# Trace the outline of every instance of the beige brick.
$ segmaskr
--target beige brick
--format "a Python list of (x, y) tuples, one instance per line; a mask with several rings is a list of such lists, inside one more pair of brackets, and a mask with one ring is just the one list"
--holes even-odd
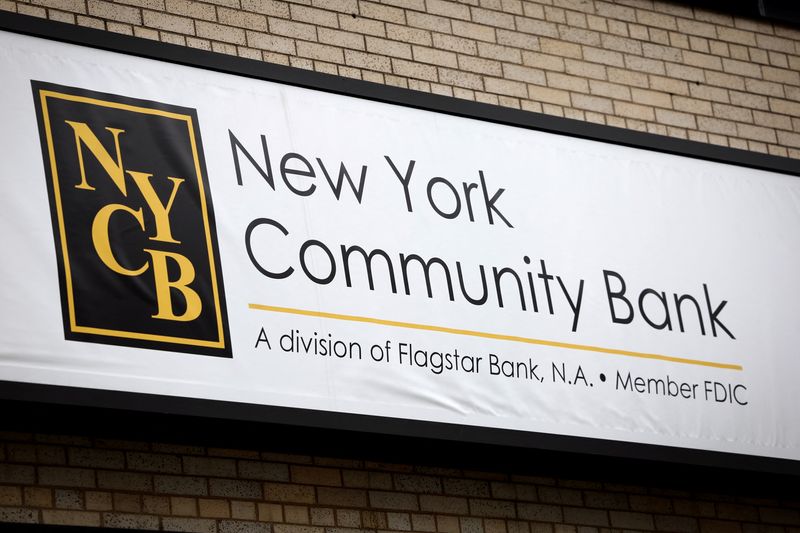
[(687, 113), (655, 108), (656, 120), (660, 123), (672, 126), (688, 128), (696, 128), (696, 121), (694, 115), (692, 115)]
[(782, 97), (786, 96), (783, 85), (777, 83), (752, 79), (745, 79), (745, 89), (747, 92), (777, 97)]
[(19, 487), (0, 486), (0, 506), (18, 506), (22, 505), (22, 493)]
[(344, 52), (346, 64), (350, 66), (375, 71), (388, 72), (392, 71), (391, 59), (387, 57), (379, 55), (366, 53), (352, 50), (345, 50)]
[(516, 17), (516, 27), (518, 31), (537, 36), (558, 39), (559, 37), (558, 26), (555, 24), (541, 19), (531, 18)]
[(785, 38), (757, 33), (756, 36), (756, 43), (759, 48), (778, 51), (791, 54), (797, 53), (794, 41)]
[(728, 73), (757, 78), (762, 78), (761, 66), (757, 65), (748, 62), (725, 58), (722, 59), (723, 70)]
[(117, 4), (100, 0), (88, 0), (87, 4), (88, 8), (88, 14), (92, 16), (136, 25), (140, 25), (142, 20), (140, 10), (136, 8)]
[[(54, 9), (76, 13), (86, 13), (86, 3), (82, 0), (33, 0), (33, 3), (37, 5)], [(53, 18), (52, 15), (53, 12), (51, 10), (51, 19)]]
[(525, 50), (540, 50), (539, 38), (537, 36), (522, 32), (499, 29), (497, 31), (497, 43), (507, 46), (511, 46)]
[(498, 28), (515, 29), (515, 19), (512, 14), (504, 13), (494, 10), (483, 9), (476, 7), (472, 7), (471, 10), (472, 20), (475, 22), (491, 26)]
[(23, 487), (24, 505), (31, 507), (47, 508), (53, 506), (53, 494), (51, 489), (36, 487)]
[(97, 471), (97, 485), (99, 488), (148, 492), (153, 491), (153, 484), (152, 477), (148, 474), (119, 471)]
[(653, 108), (646, 106), (626, 102), (614, 101), (614, 107), (616, 114), (625, 117), (650, 121), (655, 120), (655, 114)]
[(143, 16), (144, 25), (155, 28), (182, 34), (194, 35), (195, 31), (194, 22), (190, 18), (161, 13), (145, 10)]
[(631, 88), (631, 95), (633, 102), (646, 105), (668, 108), (672, 108), (672, 98), (670, 94), (658, 91), (648, 90), (637, 88)]
[(46, 524), (76, 526), (82, 526), (99, 527), (101, 524), (100, 514), (96, 512), (65, 510), (42, 510), (42, 523)]
[(578, 59), (582, 59), (582, 53), (581, 46), (577, 44), (543, 38), (539, 38), (539, 44), (542, 52), (561, 57), (569, 57)]
[(601, 41), (600, 35), (598, 32), (562, 25), (558, 25), (559, 36), (562, 40), (587, 46), (598, 47), (604, 46)]
[(631, 22), (637, 21), (635, 9), (611, 2), (599, 1), (595, 3), (595, 8), (598, 15), (609, 18)]
[(800, 85), (800, 72), (786, 69), (764, 66), (762, 69), (764, 80), (796, 86)]
[(485, 58), (512, 63), (522, 63), (522, 54), (519, 49), (506, 46), (483, 42), (478, 42), (478, 55)]
[(325, 486), (342, 486), (340, 470), (335, 468), (326, 468), (295, 465), (291, 465), (290, 470), (291, 480), (295, 483), (320, 485)]
[(264, 483), (264, 499), (268, 501), (298, 503), (314, 503), (315, 499), (315, 492), (313, 486), (297, 485), (291, 484), (271, 483)]
[[(503, 77), (510, 80), (514, 80), (539, 85), (546, 85), (546, 79), (545, 72), (539, 69), (509, 64), (505, 64), (503, 67)], [(487, 91), (489, 85), (487, 82)]]
[(367, 36), (366, 39), (366, 48), (368, 52), (376, 54), (407, 59), (412, 59), (412, 50), (410, 44), (374, 37)]
[(716, 25), (707, 23), (696, 20), (692, 20), (684, 18), (677, 18), (678, 31), (679, 31), (685, 34), (696, 35), (711, 38), (717, 38)]
[[(335, 28), (339, 26), (338, 19), (338, 14), (334, 12), (322, 9), (296, 4), (290, 4), (291, 19), (295, 21), (308, 23), (318, 26), (330, 27)], [(281, 18), (290, 18), (285, 16), (281, 16)]]
[(776, 133), (773, 129), (747, 124), (738, 123), (737, 126), (738, 135), (745, 138), (770, 143), (777, 143), (777, 138)]
[(181, 462), (179, 457), (174, 455), (136, 452), (129, 452), (127, 455), (127, 465), (130, 470), (134, 470), (152, 472), (177, 473), (181, 473)]
[(273, 52), (292, 55), (296, 54), (295, 42), (291, 39), (275, 35), (258, 32), (248, 31), (246, 33), (247, 44), (252, 47)]
[(495, 31), (496, 31), (494, 27), (458, 20), (452, 20), (452, 30), (455, 35), (471, 39), (489, 42), (498, 42)]
[[(754, 110), (753, 113), (754, 124), (762, 126), (776, 129), (792, 130), (793, 126), (790, 117)], [(778, 132), (779, 138), (781, 132)]]
[(329, 488), (321, 488), (317, 488), (317, 495), (319, 503), (323, 505), (346, 507), (366, 507), (367, 497), (366, 491), (357, 489)]
[(386, 30), (387, 36), (389, 39), (415, 44), (427, 46), (431, 46), (433, 42), (432, 35), (430, 31), (422, 29), (418, 29), (407, 26), (403, 26), (394, 24), (386, 24)]
[(583, 49), (583, 57), (586, 61), (619, 67), (624, 67), (624, 56), (619, 52), (612, 51), (599, 48), (584, 46)]
[(198, 512), (200, 517), (209, 518), (230, 518), (230, 508), (228, 500), (199, 498), (198, 501)]
[[(614, 113), (614, 106), (610, 99), (597, 96), (591, 96), (584, 94), (572, 94), (572, 106), (590, 111), (595, 111), (599, 113), (605, 113), (610, 114)], [(478, 515), (481, 516), (503, 516), (501, 515)]]
[(233, 55), (238, 55), (238, 50), (237, 46), (233, 44), (227, 43), (217, 42), (215, 41), (211, 43), (211, 47), (212, 51), (222, 54)]
[[(290, 10), (289, 6), (286, 2), (279, 0), (241, 0), (241, 6), (244, 10), (263, 14), (273, 16), (286, 18), (290, 18)], [(237, 7), (239, 4), (238, 0), (222, 0), (222, 5), (229, 7)]]
[(339, 23), (340, 29), (356, 33), (381, 37), (386, 37), (386, 22), (359, 17), (354, 18), (348, 15), (339, 14)]
[(439, 81), (444, 84), (451, 85), (468, 89), (479, 90), (483, 90), (483, 81), (480, 75), (469, 73), (442, 67), (439, 67)]
[(231, 510), (231, 517), (235, 519), (248, 520), (257, 520), (256, 504), (254, 502), (232, 501), (230, 502)]
[(298, 56), (336, 63), (343, 63), (344, 59), (343, 50), (339, 48), (327, 45), (302, 41), (297, 41), (296, 44)]
[(165, 7), (168, 12), (187, 17), (212, 21), (216, 20), (216, 10), (214, 6), (201, 2), (190, 0), (165, 0)]
[(687, 51), (683, 51), (683, 62), (688, 65), (694, 66), (706, 69), (722, 70), (722, 60), (718, 57), (710, 55)]
[(260, 31), (267, 31), (267, 17), (262, 14), (246, 12), (238, 9), (231, 9), (223, 7), (217, 7), (218, 18), (220, 23), (236, 27)]
[(633, 55), (625, 55), (624, 58), (626, 67), (631, 70), (660, 75), (665, 75), (665, 63), (660, 60), (655, 60)]
[(446, 50), (471, 55), (476, 55), (478, 50), (476, 40), (450, 35), (435, 33), (433, 35), (433, 44), (434, 48)]
[(607, 79), (606, 67), (602, 65), (571, 59), (566, 59), (565, 62), (566, 72), (571, 75), (603, 80)]
[[(95, 474), (94, 470), (88, 469), (53, 467), (39, 467), (38, 472), (38, 482), (42, 485), (51, 485), (68, 487), (91, 488), (95, 487)], [(33, 469), (30, 467), (31, 475), (30, 481), (22, 480), (17, 482), (32, 483), (32, 479)], [(8, 479), (3, 473), (0, 466), (0, 479)], [(17, 476), (9, 482), (16, 482)]]
[(693, 98), (689, 98), (680, 96), (673, 96), (673, 107), (675, 110), (702, 115), (712, 115), (712, 107), (710, 102)]
[(459, 68), (465, 71), (494, 76), (501, 76), (503, 69), (501, 63), (497, 61), (462, 55), (458, 55)]
[[(222, 42), (238, 44), (246, 44), (245, 32), (243, 29), (204, 21), (197, 20), (195, 23), (195, 28), (198, 36), (200, 37)], [(201, 458), (185, 458), (184, 462), (188, 459), (194, 461)]]
[(769, 98), (770, 109), (777, 113), (789, 115), (795, 117), (800, 117), (800, 102), (790, 101), (777, 98)]
[[(590, 93), (594, 95), (607, 97), (619, 100), (631, 100), (631, 89), (626, 86), (599, 80), (589, 80)], [(514, 497), (518, 498), (521, 496), (517, 495)], [(523, 500), (527, 498), (519, 498)], [(519, 486), (522, 488), (525, 486)]]
[(735, 90), (743, 91), (745, 87), (744, 79), (738, 76), (718, 72), (708, 71), (705, 74), (705, 81), (710, 85)]
[(527, 85), (523, 82), (511, 81), (511, 80), (495, 78), (486, 78), (484, 81), (485, 88), (487, 92), (518, 98), (526, 98), (528, 94)]
[(436, 66), (421, 64), (415, 62), (398, 59), (392, 59), (392, 70), (395, 74), (419, 80), (438, 81), (438, 72)]
[(470, 20), (470, 11), (468, 6), (455, 2), (440, 0), (427, 0), (426, 3), (427, 11), (432, 14), (439, 15), (449, 18), (453, 18), (466, 20)]
[(406, 13), (407, 22), (409, 26), (439, 32), (448, 33), (452, 31), (450, 21), (447, 17), (436, 16), (425, 13), (419, 13), (411, 11)]
[(777, 134), (778, 138), (778, 142), (783, 145), (800, 148), (800, 134), (784, 131), (778, 131)]
[[(724, 103), (730, 103), (730, 95), (728, 90), (722, 88), (701, 84), (689, 84), (689, 90), (692, 97), (700, 99), (714, 101)], [(764, 99), (765, 104), (766, 106), (766, 99)]]
[(283, 516), (283, 509), (281, 505), (271, 504), (259, 503), (257, 504), (258, 514), (258, 520), (268, 522), (280, 523), (284, 521)]
[(690, 95), (690, 87), (695, 87), (695, 84), (690, 84), (683, 80), (678, 80), (671, 78), (662, 76), (648, 75), (649, 82), (649, 86), (651, 89), (671, 94), (686, 95)]
[(119, 529), (123, 528), (141, 530), (155, 530), (159, 528), (159, 517), (138, 514), (116, 513), (103, 513), (103, 525), (106, 527)]
[(297, 524), (308, 524), (310, 523), (308, 507), (302, 506), (286, 505), (284, 508), (284, 521), (288, 523)]
[(216, 521), (212, 519), (163, 517), (162, 522), (162, 526), (164, 531), (183, 531), (195, 533), (217, 533), (217, 526)]
[(636, 9), (636, 18), (639, 23), (648, 26), (652, 26), (669, 30), (676, 30), (677, 26), (676, 17), (641, 9)]
[[(19, 14), (41, 18), (47, 18), (47, 13), (46, 9), (36, 6), (24, 4), (18, 4), (16, 7)], [(104, 24), (102, 20), (83, 17), (79, 17), (77, 20), (79, 26), (95, 27), (97, 29), (104, 29)]]
[(456, 54), (451, 52), (415, 45), (412, 48), (414, 60), (418, 62), (453, 68), (457, 68), (458, 62)]
[(373, 19), (381, 20), (397, 24), (405, 24), (405, 13), (403, 9), (377, 3), (365, 1), (358, 2), (361, 16)]
[(139, 494), (113, 493), (113, 507), (115, 511), (130, 512), (136, 513), (141, 512), (141, 500)]
[(666, 63), (666, 72), (667, 76), (685, 80), (692, 82), (703, 82), (706, 78), (706, 73), (711, 74), (715, 74), (711, 71), (704, 71), (698, 68), (685, 65), (670, 63)]
[(523, 63), (524, 65), (542, 69), (562, 72), (565, 71), (564, 59), (560, 57), (552, 55), (526, 51), (523, 54)]
[(414, 511), (419, 509), (418, 499), (416, 494), (402, 493), (398, 492), (376, 491), (369, 491), (369, 502), (371, 507), (378, 509), (405, 510)]
[[(170, 502), (168, 497), (162, 496), (158, 496), (142, 495), (142, 510), (144, 513), (156, 515), (165, 515), (169, 514), (170, 508)], [(88, 494), (87, 496), (87, 510), (88, 508)]]
[(609, 50), (614, 50), (620, 52), (641, 55), (643, 54), (642, 44), (640, 41), (623, 37), (606, 34), (601, 35), (602, 48)]
[(753, 122), (752, 113), (750, 109), (718, 103), (713, 103), (713, 113), (715, 117), (741, 122)]
[(547, 72), (546, 75), (548, 86), (555, 88), (563, 89), (576, 92), (588, 93), (589, 91), (588, 81), (584, 78), (553, 72)]
[(317, 33), (315, 25), (269, 17), (269, 29), (270, 33), (292, 38), (310, 41), (317, 41)]
[(170, 497), (171, 513), (172, 515), (181, 516), (197, 516), (198, 510), (197, 499), (184, 497)]

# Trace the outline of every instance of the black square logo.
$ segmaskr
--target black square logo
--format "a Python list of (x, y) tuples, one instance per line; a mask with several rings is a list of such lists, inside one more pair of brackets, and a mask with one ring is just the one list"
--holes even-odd
[(196, 111), (192, 109), (34, 81), (32, 83), (46, 174), (58, 264), (65, 338), (72, 340), (232, 357), (215, 224)]

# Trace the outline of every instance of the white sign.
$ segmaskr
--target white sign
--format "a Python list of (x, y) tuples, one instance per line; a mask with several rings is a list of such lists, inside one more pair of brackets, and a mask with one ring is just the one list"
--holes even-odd
[(113, 390), (448, 423), (800, 460), (800, 426), (797, 422), (800, 328), (800, 180), (792, 176), (545, 133), (268, 82), (1, 32), (0, 231), (4, 259), (0, 262), (0, 380)]

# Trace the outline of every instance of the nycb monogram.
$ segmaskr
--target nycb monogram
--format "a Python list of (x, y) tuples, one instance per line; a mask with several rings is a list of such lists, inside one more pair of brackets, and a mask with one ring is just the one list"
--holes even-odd
[(196, 109), (40, 82), (32, 81), (53, 225), (65, 339), (69, 340), (225, 357), (232, 357), (213, 208)]
[[(140, 192), (145, 205), (135, 208), (125, 203), (109, 203), (98, 210), (91, 225), (91, 239), (97, 254), (105, 266), (118, 274), (126, 276), (141, 276), (151, 268), (155, 286), (157, 312), (151, 315), (154, 319), (178, 321), (193, 321), (202, 313), (202, 299), (189, 285), (195, 280), (195, 269), (191, 261), (183, 254), (156, 248), (142, 248), (150, 259), (137, 267), (123, 266), (115, 255), (109, 228), (112, 216), (131, 216), (151, 241), (173, 245), (182, 244), (173, 235), (170, 217), (172, 207), (186, 179), (169, 176), (165, 178), (171, 182), (169, 197), (164, 201), (158, 195), (153, 185), (154, 174), (126, 169), (124, 165), (120, 142), (120, 138), (126, 130), (108, 127), (104, 128), (113, 139), (115, 153), (111, 155), (87, 123), (65, 120), (74, 133), (80, 176), (80, 181), (74, 188), (90, 193), (96, 190), (87, 176), (85, 160), (88, 152), (97, 162), (125, 200), (131, 200), (133, 195), (129, 195), (128, 177)], [(172, 289), (177, 290), (185, 299), (185, 310), (178, 315), (175, 310)], [(146, 227), (144, 210), (146, 206), (155, 221), (150, 228)], [(180, 274), (176, 279), (170, 279), (170, 261)]]

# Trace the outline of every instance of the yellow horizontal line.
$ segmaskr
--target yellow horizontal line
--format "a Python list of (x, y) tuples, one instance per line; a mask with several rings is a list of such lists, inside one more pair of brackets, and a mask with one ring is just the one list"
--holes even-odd
[(553, 341), (510, 335), (484, 332), (440, 326), (413, 323), (358, 316), (274, 306), (251, 303), (247, 305), (250, 309), (341, 320), (420, 330), (431, 331), (529, 344), (608, 354), (664, 361), (675, 363), (694, 365), (741, 371), (744, 368), (740, 365), (656, 354), (639, 352), (595, 346)]

